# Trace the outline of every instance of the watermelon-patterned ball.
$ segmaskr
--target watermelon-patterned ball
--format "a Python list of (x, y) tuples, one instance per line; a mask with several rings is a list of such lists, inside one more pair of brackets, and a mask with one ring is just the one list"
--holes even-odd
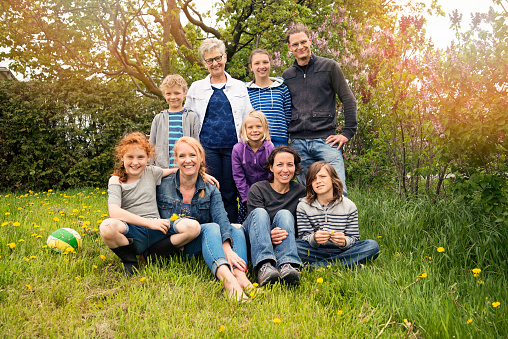
[(69, 251), (72, 250), (76, 251), (81, 248), (82, 240), (80, 234), (73, 229), (69, 228), (61, 228), (56, 230), (48, 237), (47, 242), (48, 247), (57, 252)]

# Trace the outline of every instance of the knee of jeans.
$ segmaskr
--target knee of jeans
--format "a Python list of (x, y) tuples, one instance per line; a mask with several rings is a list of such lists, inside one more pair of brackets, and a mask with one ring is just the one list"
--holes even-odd
[(376, 241), (371, 239), (367, 239), (366, 241), (365, 239), (366, 245), (366, 247), (367, 251), (373, 254), (378, 253), (380, 249), (379, 246), (379, 245)]
[(263, 208), (256, 208), (250, 213), (252, 214), (258, 218), (265, 218), (269, 219), (269, 216), (267, 211)]
[(283, 209), (279, 211), (278, 211), (274, 218), (274, 224), (277, 224), (277, 226), (284, 229), (286, 227), (292, 229), (294, 229), (294, 217), (293, 215), (290, 211)]

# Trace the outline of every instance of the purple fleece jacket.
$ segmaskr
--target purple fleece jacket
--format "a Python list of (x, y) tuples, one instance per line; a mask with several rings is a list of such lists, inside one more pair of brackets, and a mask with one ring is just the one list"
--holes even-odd
[(275, 147), (270, 141), (265, 140), (259, 149), (255, 153), (247, 142), (239, 142), (233, 147), (232, 154), (232, 167), (233, 175), (238, 191), (244, 204), (247, 200), (248, 193), (251, 185), (259, 181), (268, 180), (269, 172), (263, 168), (264, 165), (269, 155)]

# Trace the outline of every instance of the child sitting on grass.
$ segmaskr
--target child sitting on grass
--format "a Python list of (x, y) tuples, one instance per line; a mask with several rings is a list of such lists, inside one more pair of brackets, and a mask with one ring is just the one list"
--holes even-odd
[[(200, 235), (200, 226), (197, 221), (190, 219), (179, 219), (174, 222), (160, 218), (156, 200), (156, 186), (160, 185), (162, 177), (175, 173), (178, 169), (164, 169), (146, 164), (154, 153), (144, 134), (137, 132), (125, 136), (116, 148), (116, 168), (108, 183), (108, 208), (110, 217), (102, 222), (100, 226), (100, 233), (104, 243), (123, 261), (125, 276), (131, 276), (138, 263), (136, 255), (142, 253), (154, 244), (153, 250), (157, 249), (159, 255), (167, 255), (177, 252), (179, 247), (188, 243)], [(168, 233), (171, 228), (175, 231)], [(178, 223), (178, 228), (176, 231), (176, 223)]]
[(155, 146), (155, 151), (156, 155), (155, 164), (160, 167), (165, 168), (169, 168), (174, 164), (174, 160), (170, 155), (176, 141), (183, 136), (189, 136), (194, 138), (199, 141), (200, 122), (196, 113), (183, 107), (183, 103), (186, 97), (187, 91), (187, 84), (181, 75), (176, 74), (172, 74), (165, 77), (160, 87), (164, 97), (170, 108), (161, 112), (154, 117), (151, 128), (149, 142)]
[(260, 111), (256, 110), (252, 110), (247, 114), (243, 120), (241, 130), (241, 141), (234, 146), (232, 152), (232, 165), (233, 177), (235, 181), (240, 198), (240, 204), (238, 216), (238, 223), (242, 225), (246, 217), (247, 211), (246, 205), (249, 189), (255, 182), (268, 180), (269, 172), (264, 167), (267, 159), (274, 148), (270, 138), (268, 124), (266, 116)]
[(320, 160), (311, 165), (307, 174), (306, 189), (306, 197), (300, 199), (297, 210), (298, 239), (296, 239), (299, 257), (304, 262), (314, 265), (319, 265), (327, 262), (338, 261), (343, 265), (349, 267), (356, 264), (363, 264), (378, 257), (379, 245), (373, 240), (360, 241), (358, 226), (358, 212), (355, 204), (343, 195), (343, 185), (334, 168), (328, 163)]

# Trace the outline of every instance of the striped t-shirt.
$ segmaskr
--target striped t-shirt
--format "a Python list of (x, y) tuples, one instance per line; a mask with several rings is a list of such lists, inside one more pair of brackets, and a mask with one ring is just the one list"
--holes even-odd
[(168, 111), (169, 123), (168, 143), (169, 147), (170, 167), (174, 167), (175, 165), (173, 148), (176, 141), (183, 136), (183, 129), (182, 116), (186, 108), (178, 112), (172, 112)]

